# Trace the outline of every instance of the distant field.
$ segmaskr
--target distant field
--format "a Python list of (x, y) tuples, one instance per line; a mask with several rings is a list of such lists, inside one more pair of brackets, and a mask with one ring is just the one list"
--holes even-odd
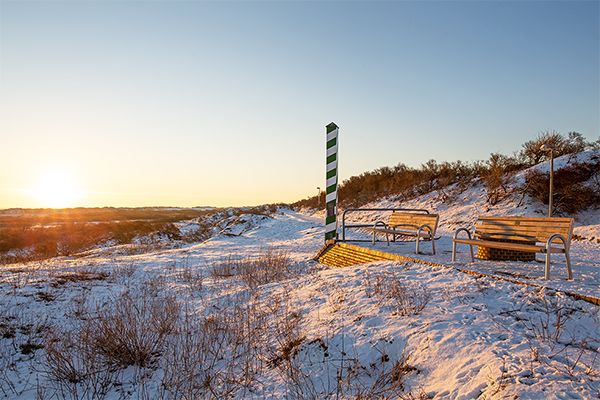
[(181, 231), (173, 224), (179, 221), (188, 220), (214, 213), (217, 210), (210, 208), (153, 208), (80, 208), (58, 209), (16, 209), (0, 210), (0, 263), (7, 263), (47, 258), (62, 255), (68, 255), (87, 250), (103, 243), (120, 244), (131, 243), (132, 239), (153, 233), (159, 233), (177, 240)]

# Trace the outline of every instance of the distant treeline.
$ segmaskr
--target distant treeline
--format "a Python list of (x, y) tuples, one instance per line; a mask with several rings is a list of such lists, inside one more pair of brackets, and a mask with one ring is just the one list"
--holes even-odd
[[(182, 243), (203, 241), (210, 237), (213, 226), (212, 217), (222, 218), (235, 216), (243, 213), (269, 215), (277, 211), (284, 204), (268, 204), (255, 207), (248, 207), (221, 209), (217, 208), (180, 208), (158, 207), (134, 208), (116, 208), (112, 207), (96, 208), (38, 209), (12, 209), (0, 211), (0, 264), (44, 259), (59, 256), (69, 256), (91, 249), (103, 244), (112, 245), (131, 244), (137, 239), (154, 237)], [(182, 233), (175, 223), (190, 220), (201, 216), (197, 221), (196, 228)]]
[[(452, 197), (452, 193), (446, 192), (449, 186), (455, 184), (455, 188), (464, 188), (475, 179), (480, 179), (487, 189), (488, 200), (492, 205), (503, 199), (510, 191), (508, 184), (512, 175), (516, 172), (539, 163), (547, 159), (549, 154), (541, 149), (542, 144), (548, 144), (552, 147), (555, 158), (568, 154), (573, 154), (592, 149), (600, 150), (600, 139), (590, 142), (578, 132), (570, 132), (565, 136), (553, 131), (540, 133), (537, 138), (523, 143), (521, 150), (511, 155), (492, 153), (488, 160), (468, 163), (460, 161), (439, 163), (435, 160), (430, 160), (419, 167), (413, 168), (401, 163), (394, 167), (384, 167), (352, 177), (342, 182), (338, 189), (340, 207), (358, 207), (381, 198), (393, 196), (399, 201), (405, 201), (438, 189), (443, 200)], [(555, 206), (558, 212), (571, 212), (600, 204), (600, 160), (557, 172), (555, 177), (556, 187), (559, 193), (555, 193)], [(527, 182), (522, 190), (543, 202), (547, 202), (548, 194), (547, 174), (530, 173), (526, 178)], [(301, 200), (291, 205), (296, 208), (316, 208), (320, 204), (323, 208), (325, 195), (323, 192), (320, 199), (316, 196)], [(581, 184), (591, 179), (597, 183), (597, 187), (591, 187)]]
[(199, 209), (193, 208), (147, 207), (134, 208), (102, 207), (88, 208), (80, 207), (78, 208), (46, 209), (42, 208), (36, 209), (21, 209), (17, 208), (4, 210), (0, 211), (0, 227), (7, 226), (15, 227), (19, 225), (23, 226), (46, 225), (57, 223), (61, 223), (76, 222), (80, 223), (89, 222), (102, 222), (122, 220), (123, 221), (139, 221), (172, 222), (189, 219), (205, 215), (214, 209), (204, 208)]
[[(102, 243), (121, 244), (131, 243), (134, 238), (155, 234), (174, 240), (182, 239), (179, 230), (173, 223), (207, 215), (218, 210), (160, 208), (119, 208), (107, 207), (100, 208), (34, 209), (13, 209), (0, 212), (0, 264), (5, 263), (42, 259), (62, 255), (70, 255), (90, 249)], [(192, 232), (185, 240), (200, 240), (204, 232)]]

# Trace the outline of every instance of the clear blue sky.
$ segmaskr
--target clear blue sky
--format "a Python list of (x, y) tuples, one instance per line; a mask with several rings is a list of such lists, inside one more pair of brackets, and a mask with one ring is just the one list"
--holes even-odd
[(491, 152), (510, 153), (542, 130), (578, 131), (590, 138), (597, 139), (600, 129), (599, 1), (577, 2), (307, 2), (11, 2), (0, 0), (0, 207), (43, 206), (43, 199), (30, 197), (31, 187), (48, 170), (62, 171), (65, 189), (77, 185), (83, 194), (76, 205), (237, 205), (296, 200), (316, 193), (316, 187), (324, 185), (325, 125), (334, 120), (340, 127), (340, 170), (342, 179), (378, 167), (402, 162), (415, 166), (432, 158), (440, 161), (486, 159)]

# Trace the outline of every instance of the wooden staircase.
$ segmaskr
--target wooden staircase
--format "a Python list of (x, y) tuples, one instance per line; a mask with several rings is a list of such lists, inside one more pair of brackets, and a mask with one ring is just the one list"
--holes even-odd
[(378, 261), (393, 260), (406, 260), (405, 257), (353, 245), (345, 243), (341, 243), (333, 241), (328, 241), (319, 251), (313, 259), (322, 264), (334, 267), (344, 267)]

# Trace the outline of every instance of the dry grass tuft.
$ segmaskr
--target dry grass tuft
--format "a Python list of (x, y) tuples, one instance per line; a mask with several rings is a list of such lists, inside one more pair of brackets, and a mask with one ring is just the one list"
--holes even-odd
[(106, 280), (110, 275), (106, 272), (101, 272), (90, 270), (80, 270), (61, 274), (54, 277), (54, 281), (50, 284), (54, 287), (61, 286), (69, 282), (94, 281), (102, 280)]
[(255, 257), (237, 258), (230, 256), (224, 261), (217, 264), (210, 270), (211, 277), (218, 279), (233, 277), (237, 277), (246, 285), (250, 288), (255, 288), (262, 285), (287, 279), (292, 276), (291, 261), (287, 253), (273, 248), (269, 248), (260, 252)]
[(370, 298), (374, 296), (378, 298), (380, 302), (390, 306), (396, 314), (403, 316), (412, 315), (417, 315), (424, 309), (431, 299), (431, 294), (426, 286), (419, 285), (401, 280), (400, 277), (393, 274), (383, 274), (373, 277), (367, 275), (366, 285), (367, 294)]
[(109, 364), (123, 367), (130, 365), (145, 367), (149, 366), (161, 353), (167, 335), (173, 332), (177, 320), (179, 316), (180, 306), (174, 297), (152, 297), (146, 294), (134, 297), (127, 291), (111, 305), (100, 310), (97, 317), (89, 320), (85, 327), (97, 348)]

